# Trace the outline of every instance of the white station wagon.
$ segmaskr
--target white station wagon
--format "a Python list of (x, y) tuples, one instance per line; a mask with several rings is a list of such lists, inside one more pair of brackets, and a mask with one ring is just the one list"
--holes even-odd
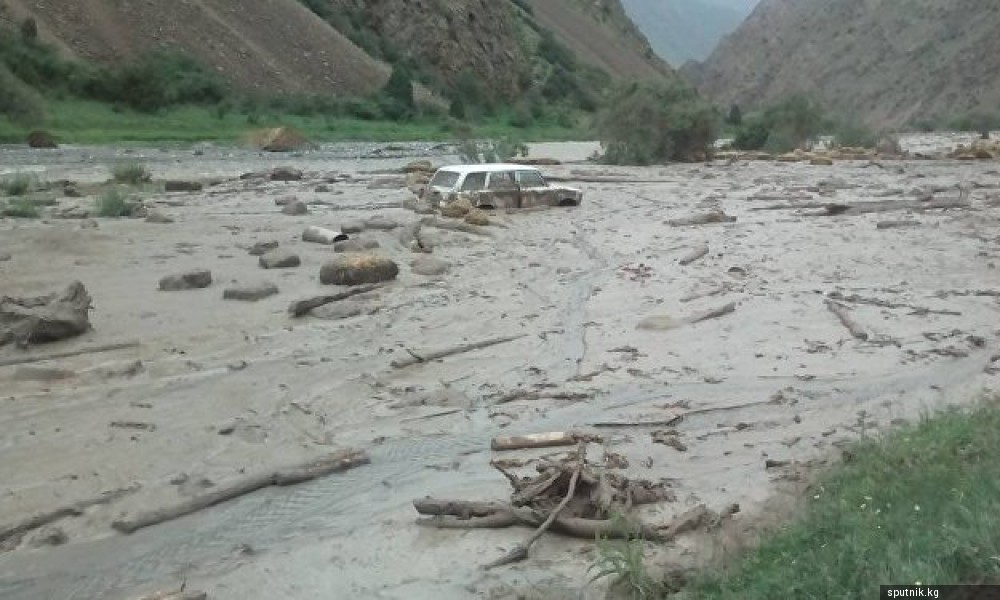
[(460, 196), (466, 196), (476, 207), (497, 209), (520, 208), (529, 208), (537, 206), (578, 206), (582, 200), (582, 191), (574, 188), (549, 185), (537, 168), (522, 164), (495, 164), (456, 165), (439, 168), (424, 190), (423, 198), (436, 207), (452, 202)]

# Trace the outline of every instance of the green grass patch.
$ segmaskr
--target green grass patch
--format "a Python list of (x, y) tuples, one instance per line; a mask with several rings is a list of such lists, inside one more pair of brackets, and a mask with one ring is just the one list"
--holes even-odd
[(30, 192), (37, 182), (35, 178), (31, 175), (22, 173), (17, 173), (0, 179), (0, 192), (7, 196), (22, 196)]
[(11, 218), (39, 218), (40, 214), (39, 203), (26, 198), (15, 198), (0, 205), (0, 216)]
[(151, 174), (143, 164), (135, 162), (127, 162), (114, 165), (111, 168), (112, 180), (116, 183), (134, 185), (151, 182), (152, 178)]
[[(512, 137), (529, 141), (551, 141), (588, 139), (592, 137), (585, 122), (578, 123), (561, 119), (539, 120), (526, 127), (512, 127), (508, 114), (501, 114), (469, 124), (453, 122), (441, 117), (420, 117), (408, 122), (399, 122), (319, 115), (297, 115), (278, 112), (249, 116), (236, 111), (221, 112), (213, 107), (184, 106), (161, 110), (152, 114), (118, 109), (104, 103), (79, 100), (54, 100), (47, 103), (48, 116), (44, 129), (65, 144), (100, 144), (186, 142), (211, 141), (237, 144), (252, 130), (271, 127), (288, 126), (297, 128), (312, 140), (320, 142), (351, 141), (386, 142), (419, 141), (447, 141), (455, 138), (458, 130), (476, 137), (493, 138)], [(24, 143), (30, 128), (0, 116), (0, 143)]]
[(683, 594), (683, 598), (711, 600), (770, 600), (775, 598), (820, 599), (876, 598), (881, 584), (916, 584), (1000, 583), (1000, 460), (1000, 411), (994, 402), (970, 413), (948, 412), (879, 440), (864, 441), (850, 450), (847, 461), (824, 476), (809, 501), (804, 518), (767, 537), (762, 544), (722, 574), (709, 574), (691, 584)]
[(102, 195), (97, 198), (95, 208), (98, 216), (105, 217), (127, 217), (132, 215), (138, 204), (130, 195), (119, 189), (112, 188), (105, 191)]

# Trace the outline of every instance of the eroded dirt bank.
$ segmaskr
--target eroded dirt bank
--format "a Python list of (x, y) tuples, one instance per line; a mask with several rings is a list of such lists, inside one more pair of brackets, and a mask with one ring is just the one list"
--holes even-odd
[[(528, 530), (440, 531), (415, 527), (411, 499), (429, 495), (488, 500), (507, 497), (508, 483), (489, 466), (491, 435), (601, 426), (607, 448), (628, 458), (628, 475), (668, 483), (677, 500), (643, 508), (647, 522), (665, 522), (699, 503), (715, 510), (739, 502), (743, 520), (765, 511), (775, 487), (847, 441), (949, 403), (965, 402), (993, 384), (997, 339), (1000, 179), (997, 162), (915, 161), (844, 161), (831, 167), (763, 162), (623, 169), (573, 163), (545, 169), (586, 191), (583, 207), (497, 215), (481, 235), (425, 228), (435, 258), (449, 263), (441, 275), (418, 275), (410, 265), (417, 255), (399, 241), (399, 229), (366, 228), (354, 238), (373, 241), (402, 267), (397, 281), (297, 321), (285, 314), (290, 301), (330, 291), (318, 281), (319, 266), (335, 254), (331, 247), (301, 241), (305, 226), (338, 227), (376, 217), (404, 225), (421, 218), (399, 206), (410, 194), (384, 173), (411, 158), (360, 160), (356, 157), (286, 157), (307, 172), (299, 183), (230, 179), (203, 192), (159, 195), (147, 202), (173, 223), (98, 219), (96, 229), (75, 220), (0, 221), (0, 292), (5, 295), (41, 295), (80, 279), (94, 297), (93, 333), (33, 353), (136, 340), (134, 348), (0, 368), (0, 525), (121, 488), (130, 492), (55, 523), (66, 543), (52, 547), (53, 528), (29, 532), (0, 555), (0, 597), (11, 598), (125, 597), (187, 580), (214, 598), (278, 597), (443, 598), (577, 595), (594, 554), (591, 544), (546, 536), (525, 563), (485, 573), (477, 569), (525, 538)], [(236, 477), (318, 456), (345, 446), (368, 450), (372, 464), (297, 487), (270, 489), (125, 537), (109, 526), (123, 515), (188, 498)], [(228, 176), (267, 166), (217, 158), (209, 155), (151, 163), (157, 176)], [(520, 333), (516, 341), (400, 370), (389, 363), (408, 354)], [(262, 241), (275, 241), (301, 258), (300, 267), (264, 271), (247, 249)], [(214, 283), (206, 289), (159, 292), (160, 277), (197, 268), (211, 269)], [(252, 303), (223, 301), (223, 289), (235, 283), (275, 283), (280, 293)], [(688, 535), (663, 548), (657, 559), (682, 566), (698, 556), (699, 537)], [(736, 221), (677, 227), (667, 222), (719, 209)], [(882, 202), (885, 212), (826, 214), (823, 205)], [(309, 215), (286, 216), (274, 201), (291, 194), (309, 205)], [(830, 308), (841, 305), (868, 339), (855, 338)], [(671, 427), (633, 425), (665, 420), (690, 409), (716, 409), (690, 415)], [(924, 210), (927, 200), (965, 202), (959, 187), (967, 188), (967, 207)], [(87, 169), (54, 161), (43, 169), (87, 177)], [(735, 311), (693, 324), (686, 319), (730, 304)], [(678, 262), (706, 244), (709, 252), (684, 266)], [(540, 394), (497, 403), (519, 389)], [(548, 392), (567, 392), (572, 399), (545, 398)], [(5, 347), (0, 360), (22, 354)]]

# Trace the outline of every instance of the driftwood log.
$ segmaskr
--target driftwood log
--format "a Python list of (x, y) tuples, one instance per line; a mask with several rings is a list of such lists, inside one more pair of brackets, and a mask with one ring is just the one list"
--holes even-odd
[(344, 292), (336, 294), (319, 296), (294, 302), (289, 307), (288, 311), (291, 317), (300, 317), (305, 315), (313, 310), (322, 306), (358, 295), (368, 293), (378, 289), (382, 286), (376, 285), (368, 285), (354, 288)]
[(707, 255), (710, 251), (709, 245), (706, 243), (692, 250), (684, 256), (678, 261), (680, 265), (685, 266), (690, 264), (698, 260)]
[(0, 367), (19, 365), (37, 362), (41, 362), (66, 358), (87, 354), (109, 352), (124, 349), (136, 348), (141, 344), (137, 341), (118, 343), (85, 347), (75, 350), (52, 353), (40, 355), (20, 357), (8, 359), (0, 359)]
[(593, 435), (574, 432), (551, 432), (516, 436), (501, 436), (493, 438), (491, 442), (491, 449), (495, 451), (504, 451), (521, 449), (555, 447), (573, 445), (583, 441), (601, 442), (600, 438)]
[(834, 313), (842, 324), (851, 334), (855, 338), (863, 341), (868, 340), (869, 334), (857, 323), (851, 318), (849, 309), (840, 303), (827, 299), (825, 302), (829, 310)]
[(81, 516), (88, 507), (107, 504), (138, 490), (140, 486), (136, 485), (130, 487), (106, 492), (96, 497), (75, 502), (67, 506), (40, 513), (14, 524), (0, 528), (0, 547), (12, 543), (17, 544), (23, 536), (31, 531), (67, 517)]
[(363, 451), (343, 450), (332, 455), (270, 473), (252, 475), (230, 483), (218, 486), (210, 492), (190, 499), (175, 505), (143, 512), (114, 521), (111, 526), (117, 531), (128, 534), (150, 526), (175, 519), (236, 498), (270, 486), (289, 486), (335, 473), (343, 472), (370, 462), (369, 457)]
[(454, 355), (473, 351), (513, 341), (525, 337), (524, 335), (500, 337), (468, 344), (459, 345), (454, 347), (438, 351), (424, 352), (417, 353), (409, 350), (407, 350), (411, 357), (392, 361), (391, 366), (398, 369), (403, 368), (417, 364), (436, 360)]

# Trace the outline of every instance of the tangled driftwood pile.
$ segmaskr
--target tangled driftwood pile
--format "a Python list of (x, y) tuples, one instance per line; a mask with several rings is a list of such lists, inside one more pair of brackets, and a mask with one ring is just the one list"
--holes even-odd
[[(420, 525), (444, 529), (504, 528), (514, 526), (535, 527), (534, 533), (504, 556), (486, 565), (489, 569), (525, 559), (532, 544), (548, 530), (575, 537), (593, 540), (599, 538), (641, 538), (652, 541), (666, 541), (687, 530), (718, 521), (719, 516), (702, 505), (684, 514), (666, 527), (654, 527), (634, 516), (633, 507), (675, 499), (665, 484), (631, 479), (611, 471), (622, 464), (606, 454), (603, 466), (587, 460), (587, 444), (602, 441), (597, 436), (575, 433), (554, 433), (512, 438), (495, 438), (492, 445), (495, 450), (575, 444), (574, 450), (542, 458), (526, 460), (492, 460), (491, 465), (506, 477), (513, 489), (509, 501), (482, 502), (428, 498), (414, 500), (414, 507), (422, 517), (417, 520)], [(514, 469), (534, 466), (531, 474), (518, 474)]]

